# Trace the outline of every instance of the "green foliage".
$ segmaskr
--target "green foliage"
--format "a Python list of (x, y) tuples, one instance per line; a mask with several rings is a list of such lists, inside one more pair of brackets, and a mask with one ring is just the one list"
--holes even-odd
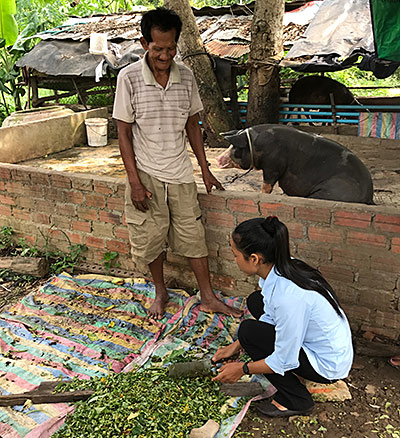
[(104, 253), (103, 257), (101, 261), (102, 263), (103, 261), (104, 268), (108, 271), (113, 268), (115, 267), (119, 267), (121, 265), (115, 260), (117, 259), (119, 255), (118, 252), (112, 251), (113, 252), (108, 252)]
[(16, 41), (18, 34), (18, 28), (17, 23), (14, 17), (16, 10), (15, 0), (0, 0), (0, 38), (5, 40), (6, 45), (11, 45)]
[(7, 226), (3, 226), (0, 231), (0, 251), (9, 250), (14, 247), (12, 237), (14, 233), (12, 228)]
[(127, 373), (111, 374), (107, 377), (93, 378), (89, 381), (83, 381), (75, 378), (70, 382), (59, 386), (57, 391), (92, 389), (96, 392), (89, 400), (77, 403), (74, 413), (67, 418), (64, 426), (52, 436), (56, 438), (94, 438), (101, 437), (106, 438), (126, 436), (130, 437), (175, 438), (188, 436), (191, 429), (202, 426), (207, 420), (211, 418), (218, 422), (238, 412), (239, 409), (230, 408), (222, 414), (221, 409), (228, 398), (220, 392), (218, 382), (212, 382), (210, 377), (186, 378), (171, 379), (166, 368), (156, 367), (151, 367), (146, 369)]
[(87, 250), (87, 246), (80, 244), (70, 244), (67, 254), (59, 250), (54, 252), (52, 251), (46, 251), (45, 254), (46, 258), (50, 261), (50, 273), (56, 275), (60, 274), (61, 272), (66, 271), (73, 272), (76, 267), (80, 261), (85, 259), (82, 254), (83, 252)]

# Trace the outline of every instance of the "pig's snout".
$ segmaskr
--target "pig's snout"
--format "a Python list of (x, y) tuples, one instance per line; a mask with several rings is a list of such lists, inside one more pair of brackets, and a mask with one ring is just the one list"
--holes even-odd
[(231, 168), (235, 167), (235, 163), (232, 161), (231, 156), (231, 152), (233, 148), (232, 144), (229, 148), (217, 157), (216, 158), (217, 163), (219, 168)]

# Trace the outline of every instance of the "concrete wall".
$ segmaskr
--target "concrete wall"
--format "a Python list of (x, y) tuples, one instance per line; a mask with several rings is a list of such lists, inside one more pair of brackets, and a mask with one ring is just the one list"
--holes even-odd
[[(400, 342), (400, 210), (389, 207), (354, 204), (274, 196), (258, 193), (225, 191), (208, 195), (200, 190), (199, 198), (206, 228), (210, 255), (209, 260), (214, 287), (229, 295), (246, 295), (252, 291), (256, 283), (255, 279), (245, 277), (236, 267), (229, 245), (229, 235), (235, 225), (246, 219), (259, 216), (276, 215), (287, 224), (290, 232), (292, 251), (294, 255), (319, 268), (336, 289), (354, 329), (381, 335), (396, 342)], [(89, 249), (86, 254), (88, 264), (101, 264), (104, 251), (118, 251), (121, 268), (131, 271), (136, 270), (129, 256), (128, 235), (124, 220), (123, 209), (124, 182), (120, 179), (98, 176), (61, 173), (9, 164), (0, 164), (0, 226), (8, 225), (37, 245), (42, 247), (47, 239), (51, 247), (67, 250), (69, 245), (64, 232), (73, 243), (85, 243)], [(185, 260), (172, 254), (168, 254), (167, 274), (175, 277), (180, 285), (195, 286), (194, 278)]]
[(65, 150), (79, 144), (86, 144), (87, 140), (86, 134), (86, 130), (84, 122), (86, 118), (107, 117), (107, 108), (104, 107), (63, 116), (45, 119), (14, 126), (0, 128), (0, 161), (7, 163), (15, 163), (44, 156), (48, 154)]

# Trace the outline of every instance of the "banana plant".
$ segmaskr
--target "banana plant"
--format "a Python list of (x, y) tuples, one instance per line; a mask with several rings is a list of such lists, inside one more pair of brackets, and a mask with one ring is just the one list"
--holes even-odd
[(18, 36), (18, 28), (17, 23), (14, 17), (16, 13), (16, 7), (15, 0), (0, 0), (0, 37), (5, 40), (6, 46), (14, 44)]

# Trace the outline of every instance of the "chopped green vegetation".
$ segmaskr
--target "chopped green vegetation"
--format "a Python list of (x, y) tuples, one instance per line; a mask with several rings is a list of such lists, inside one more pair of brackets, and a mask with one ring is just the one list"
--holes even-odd
[(128, 373), (112, 374), (106, 377), (96, 378), (86, 381), (81, 381), (74, 379), (70, 382), (60, 384), (56, 391), (65, 391), (91, 389), (96, 392), (89, 400), (78, 402), (74, 413), (67, 417), (65, 424), (53, 437), (58, 438), (77, 437), (84, 438), (107, 437), (165, 438), (187, 437), (192, 429), (203, 425), (209, 418), (218, 422), (237, 413), (238, 409), (229, 408), (221, 410), (228, 398), (219, 391), (219, 385), (211, 381), (211, 377), (170, 379), (167, 368), (151, 367), (146, 369)]

